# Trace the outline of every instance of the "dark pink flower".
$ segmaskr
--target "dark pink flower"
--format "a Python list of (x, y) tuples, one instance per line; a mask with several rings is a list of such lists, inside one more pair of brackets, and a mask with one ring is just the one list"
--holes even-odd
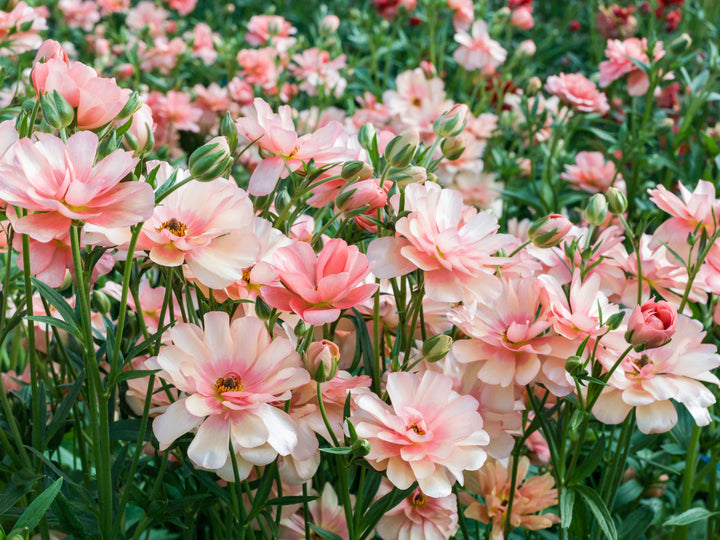
[(677, 309), (672, 303), (662, 301), (649, 301), (641, 306), (636, 306), (628, 321), (628, 329), (626, 335), (628, 342), (634, 346), (639, 346), (643, 345), (647, 348), (656, 348), (667, 342), (675, 333), (677, 321)]

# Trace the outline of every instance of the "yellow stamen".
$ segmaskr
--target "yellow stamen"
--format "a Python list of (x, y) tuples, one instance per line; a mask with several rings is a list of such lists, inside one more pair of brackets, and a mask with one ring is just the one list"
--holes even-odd
[(171, 219), (164, 222), (156, 230), (159, 232), (163, 230), (168, 230), (172, 234), (177, 237), (185, 237), (187, 230), (187, 226), (182, 222), (175, 218), (171, 218)]

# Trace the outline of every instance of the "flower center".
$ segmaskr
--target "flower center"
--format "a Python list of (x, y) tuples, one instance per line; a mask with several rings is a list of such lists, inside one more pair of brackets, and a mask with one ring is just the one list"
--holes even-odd
[(288, 156), (288, 158), (292, 158), (298, 153), (299, 149), (299, 147), (295, 146), (291, 153)]
[(411, 99), (412, 106), (419, 107), (422, 105), (422, 102), (420, 98), (419, 97), (415, 97)]
[(215, 384), (215, 388), (218, 394), (231, 391), (242, 391), (244, 387), (243, 386), (240, 378), (234, 375), (229, 375), (224, 377), (218, 378)]
[(250, 277), (251, 271), (253, 267), (249, 267), (242, 270), (242, 280), (249, 284), (250, 282)]
[(163, 222), (159, 228), (155, 229), (159, 232), (163, 230), (168, 230), (172, 234), (177, 237), (185, 237), (187, 230), (187, 226), (182, 222), (175, 218), (171, 218), (171, 219)]
[(421, 508), (425, 506), (427, 502), (427, 498), (422, 491), (418, 490), (408, 498), (411, 505), (415, 508)]
[(420, 426), (415, 422), (413, 422), (407, 429), (408, 431), (411, 430), (415, 432), (418, 435), (422, 436), (426, 434), (426, 431)]

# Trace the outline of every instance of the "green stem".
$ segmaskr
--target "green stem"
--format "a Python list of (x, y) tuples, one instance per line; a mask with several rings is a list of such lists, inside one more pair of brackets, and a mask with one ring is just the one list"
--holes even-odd
[[(687, 511), (690, 507), (692, 501), (698, 455), (699, 452), (701, 428), (694, 424), (692, 428), (689, 445), (687, 452), (683, 478), (679, 513)], [(689, 531), (688, 526), (686, 525), (678, 528), (677, 537), (678, 540), (687, 540)]]

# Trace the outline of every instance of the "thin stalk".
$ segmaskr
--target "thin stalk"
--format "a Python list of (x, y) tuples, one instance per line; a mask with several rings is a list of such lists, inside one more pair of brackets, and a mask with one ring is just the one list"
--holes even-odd
[[(689, 445), (686, 457), (685, 468), (682, 483), (682, 487), (679, 513), (687, 511), (690, 507), (692, 501), (693, 491), (693, 487), (695, 480), (696, 469), (699, 447), (701, 428), (694, 424), (692, 428)], [(678, 527), (676, 539), (680, 540), (687, 540), (689, 531), (688, 525)]]

